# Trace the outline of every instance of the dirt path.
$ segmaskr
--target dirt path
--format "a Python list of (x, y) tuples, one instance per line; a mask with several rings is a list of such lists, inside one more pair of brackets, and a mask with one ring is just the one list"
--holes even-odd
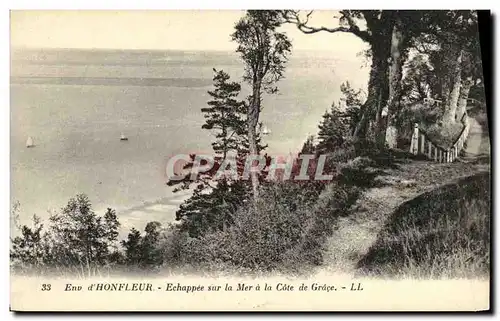
[(355, 205), (352, 211), (354, 215), (340, 218), (337, 224), (337, 228), (327, 242), (324, 257), (324, 263), (322, 268), (330, 272), (334, 272), (346, 274), (354, 274), (357, 262), (367, 253), (369, 249), (376, 240), (378, 234), (384, 225), (386, 218), (403, 202), (417, 196), (420, 193), (410, 190), (406, 191), (390, 186), (385, 187), (371, 188), (365, 192)]
[[(423, 193), (461, 177), (465, 177), (481, 171), (489, 171), (490, 163), (480, 163), (458, 162), (447, 164), (440, 164), (429, 161), (414, 161), (409, 163), (400, 165), (398, 169), (388, 170), (381, 178), (390, 178), (393, 183), (387, 186), (371, 188), (366, 190), (351, 210), (349, 216), (340, 218), (332, 235), (325, 246), (324, 264), (318, 269), (323, 272), (330, 272), (355, 275), (357, 262), (365, 255), (377, 239), (377, 236), (393, 211), (403, 203), (414, 198)], [(466, 155), (467, 159), (475, 159), (482, 155), (489, 155), (489, 141), (488, 134), (483, 131), (482, 127), (476, 119), (472, 118)]]
[(484, 155), (488, 155), (490, 152), (490, 146), (488, 132), (487, 128), (483, 130), (483, 127), (477, 119), (473, 117), (469, 117), (469, 121), (470, 127), (469, 135), (467, 141), (467, 146), (465, 150), (465, 157), (470, 158), (479, 156)]
[[(392, 185), (367, 189), (351, 209), (349, 216), (339, 218), (333, 233), (325, 245), (324, 262), (319, 269), (323, 272), (331, 272), (354, 275), (358, 261), (364, 256), (375, 242), (379, 233), (382, 229), (390, 216), (401, 204), (414, 198), (423, 193), (462, 177), (466, 177), (479, 172), (489, 170), (489, 164), (470, 164), (464, 163), (442, 164), (429, 164), (429, 162), (418, 162), (407, 164), (388, 174), (397, 181)], [(423, 175), (420, 181), (414, 178), (421, 176), (415, 169), (424, 169), (428, 169), (427, 176)]]

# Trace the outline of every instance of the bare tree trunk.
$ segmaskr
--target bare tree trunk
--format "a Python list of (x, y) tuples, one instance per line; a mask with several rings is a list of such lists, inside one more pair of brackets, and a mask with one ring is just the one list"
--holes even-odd
[[(255, 79), (253, 86), (253, 93), (247, 116), (248, 120), (248, 129), (249, 151), (249, 155), (258, 155), (259, 153), (257, 145), (257, 137), (256, 128), (258, 123), (260, 110), (261, 98), (261, 79)], [(259, 185), (258, 174), (256, 171), (251, 171), (250, 176), (251, 174), (252, 190), (253, 188), (254, 199), (258, 199), (258, 189)]]
[(405, 58), (403, 51), (404, 50), (405, 36), (403, 29), (403, 25), (400, 19), (397, 19), (392, 31), (390, 60), (389, 71), (389, 98), (386, 107), (387, 112), (386, 121), (381, 124), (383, 127), (381, 132), (384, 138), (385, 143), (388, 148), (395, 148), (397, 145), (397, 128), (395, 123), (398, 110), (402, 87), (401, 85), (402, 73), (402, 69)]
[(465, 113), (466, 113), (467, 101), (469, 94), (471, 88), (474, 82), (472, 76), (468, 76), (464, 81), (463, 79), (462, 85), (460, 91), (459, 99), (456, 114), (456, 118), (459, 122), (460, 121)]
[(454, 123), (456, 120), (456, 114), (458, 101), (460, 92), (461, 82), (461, 72), (462, 50), (457, 49), (455, 45), (448, 45), (447, 51), (444, 51), (456, 58), (451, 61), (450, 68), (450, 73), (449, 77), (445, 77), (445, 83), (443, 87), (443, 100), (444, 105), (443, 124), (445, 125)]
[(381, 106), (385, 105), (386, 96), (387, 78), (387, 50), (385, 50), (382, 40), (381, 43), (376, 45), (372, 45), (372, 61), (368, 89), (368, 96), (363, 108), (362, 116), (355, 128), (353, 135), (354, 139), (358, 139), (362, 138), (373, 139), (377, 136), (378, 126), (379, 126), (378, 121), (381, 115)]

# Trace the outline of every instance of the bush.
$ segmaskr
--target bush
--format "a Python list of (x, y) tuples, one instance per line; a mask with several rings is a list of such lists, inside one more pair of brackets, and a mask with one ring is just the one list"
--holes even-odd
[(284, 259), (285, 252), (296, 245), (302, 233), (302, 228), (308, 218), (306, 209), (307, 201), (311, 199), (310, 195), (305, 195), (311, 191), (303, 188), (299, 185), (289, 182), (262, 185), (261, 196), (258, 202), (242, 206), (233, 215), (234, 224), (224, 230), (207, 234), (198, 240), (192, 242), (192, 246), (184, 257), (193, 259), (199, 262), (220, 264), (227, 263), (236, 267), (253, 268), (263, 270), (271, 270), (277, 268)]
[(441, 126), (438, 124), (431, 125), (424, 129), (430, 139), (438, 145), (445, 149), (452, 147), (453, 145), (460, 136), (465, 126), (460, 122), (457, 123), (445, 124)]
[(176, 219), (182, 221), (181, 229), (189, 232), (190, 237), (201, 237), (206, 233), (224, 229), (225, 226), (232, 224), (231, 213), (248, 200), (249, 192), (248, 194), (249, 187), (246, 181), (229, 182), (225, 180), (219, 180), (214, 188), (210, 189), (204, 186), (199, 189), (195, 189), (193, 195), (182, 204), (176, 214)]
[(21, 227), (21, 235), (16, 237), (12, 240), (12, 249), (10, 255), (11, 259), (14, 263), (14, 270), (21, 270), (34, 268), (38, 268), (44, 265), (46, 262), (45, 258), (47, 250), (46, 238), (43, 232), (43, 225), (38, 217), (34, 215), (32, 220), (34, 225), (31, 227), (25, 225)]
[[(190, 238), (186, 234), (179, 245), (166, 252), (173, 261), (180, 260), (184, 264), (212, 269), (221, 269), (254, 271), (304, 271), (305, 267), (321, 263), (321, 248), (337, 217), (344, 214), (358, 195), (359, 189), (334, 183), (327, 186), (314, 184), (313, 182), (303, 185), (286, 181), (263, 184), (259, 201), (242, 206), (233, 215), (234, 224), (223, 230), (214, 231), (199, 238)], [(172, 240), (179, 237), (172, 234)]]
[(372, 186), (374, 179), (378, 175), (380, 171), (374, 167), (375, 163), (371, 158), (367, 157), (356, 157), (356, 158), (344, 164), (340, 165), (340, 172), (339, 181), (346, 185), (362, 187), (368, 187)]
[(438, 122), (438, 121), (442, 115), (442, 110), (429, 103), (423, 103), (423, 101), (419, 101), (414, 103), (403, 105), (397, 119), (396, 127), (398, 128), (398, 148), (409, 150), (414, 128), (414, 124), (417, 123), (425, 128), (427, 128)]

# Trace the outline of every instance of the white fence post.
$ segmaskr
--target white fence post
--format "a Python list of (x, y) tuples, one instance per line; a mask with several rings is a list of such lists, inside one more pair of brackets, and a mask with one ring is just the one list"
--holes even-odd
[(417, 155), (419, 146), (418, 147), (419, 131), (419, 127), (418, 123), (415, 123), (414, 128), (414, 130), (411, 141), (410, 152), (415, 155)]

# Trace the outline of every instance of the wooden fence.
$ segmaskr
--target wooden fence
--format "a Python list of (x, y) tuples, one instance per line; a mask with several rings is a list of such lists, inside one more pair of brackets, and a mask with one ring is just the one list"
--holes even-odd
[(430, 139), (425, 132), (419, 127), (418, 123), (415, 123), (414, 130), (411, 141), (410, 152), (416, 155), (421, 154), (426, 155), (428, 159), (441, 163), (448, 163), (452, 162), (456, 159), (463, 148), (469, 133), (470, 126), (468, 120), (467, 113), (464, 113), (461, 122), (464, 126), (459, 137), (458, 137), (453, 145), (448, 150), (441, 147)]

